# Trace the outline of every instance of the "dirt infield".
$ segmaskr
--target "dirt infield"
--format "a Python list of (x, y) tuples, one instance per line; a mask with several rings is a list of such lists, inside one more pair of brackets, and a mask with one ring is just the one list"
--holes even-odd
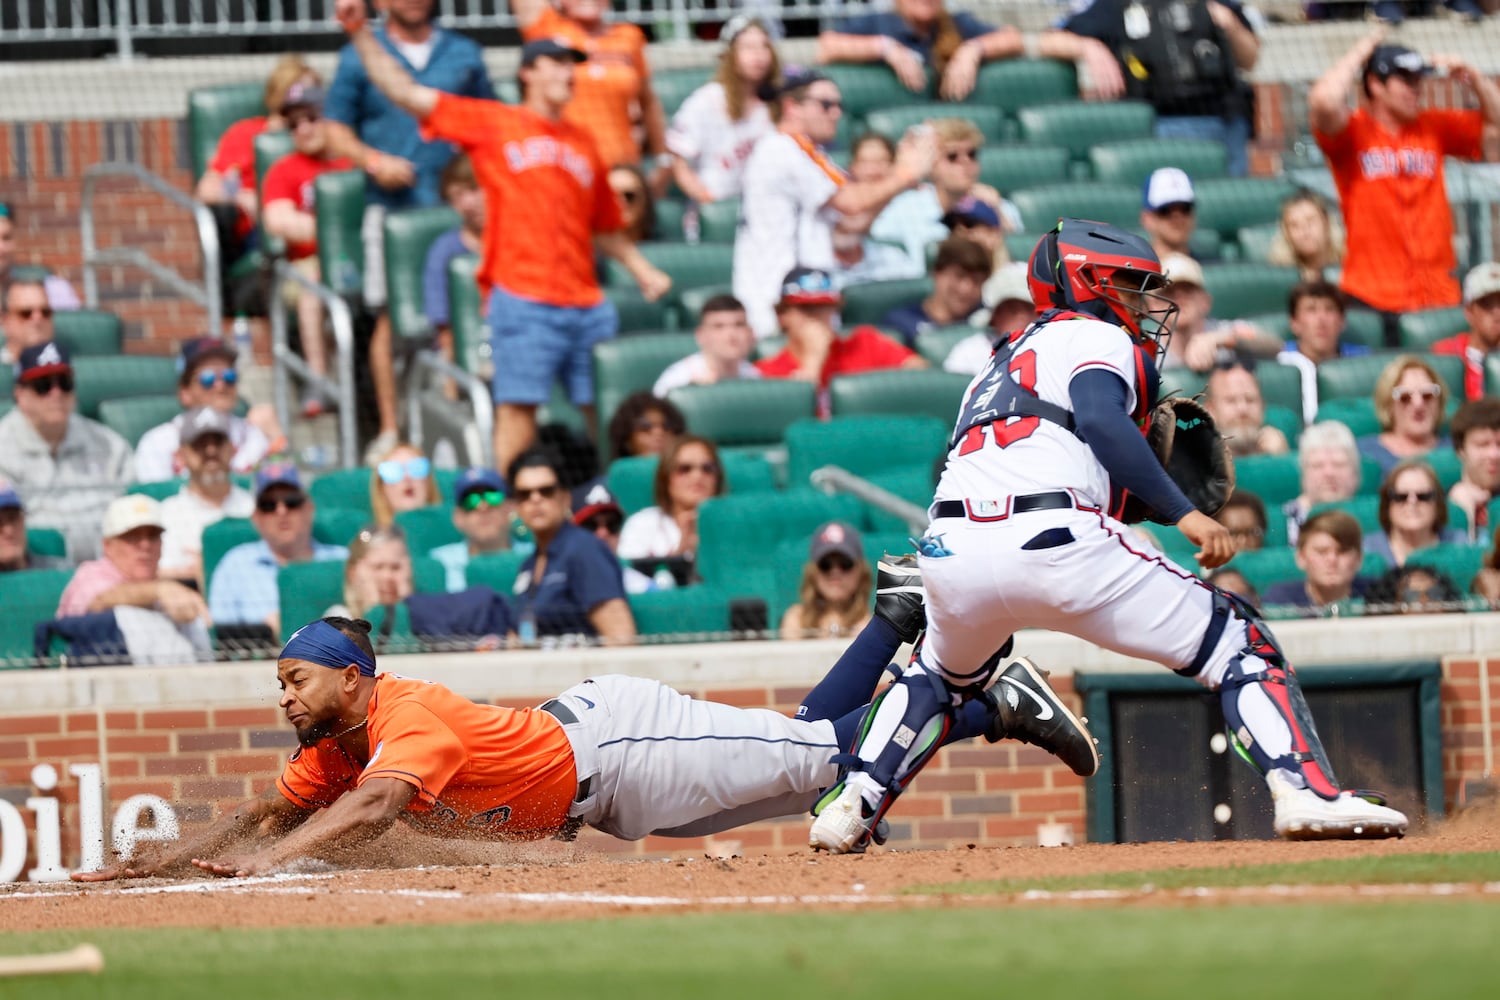
[[(300, 925), (353, 925), (546, 920), (684, 910), (848, 908), (857, 906), (1050, 905), (1096, 901), (1202, 905), (1254, 898), (1444, 895), (1500, 896), (1500, 885), (1281, 886), (1252, 889), (1096, 892), (1018, 893), (1006, 897), (905, 894), (911, 889), (971, 881), (1276, 864), (1364, 856), (1500, 851), (1500, 809), (1465, 813), (1432, 832), (1395, 841), (1299, 843), (1271, 842), (1173, 843), (907, 852), (876, 849), (870, 855), (834, 858), (803, 853), (710, 859), (701, 856), (649, 861), (623, 861), (580, 846), (555, 843), (524, 845), (446, 845), (391, 836), (379, 842), (383, 865), (361, 870), (309, 870), (256, 879), (150, 879), (88, 885), (61, 884), (0, 886), (0, 924), (29, 930), (169, 926), (228, 928)], [(419, 857), (449, 861), (444, 867), (417, 867)]]

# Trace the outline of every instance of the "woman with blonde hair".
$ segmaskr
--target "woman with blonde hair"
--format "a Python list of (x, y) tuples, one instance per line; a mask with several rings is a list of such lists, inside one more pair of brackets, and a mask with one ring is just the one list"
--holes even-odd
[(852, 525), (834, 520), (823, 525), (814, 534), (799, 586), (799, 601), (785, 611), (780, 624), (780, 633), (783, 639), (853, 636), (870, 620), (873, 572), (864, 554), (861, 536)]
[(1383, 370), (1374, 387), (1373, 402), (1381, 430), (1379, 434), (1363, 436), (1358, 442), (1361, 455), (1376, 461), (1387, 475), (1403, 459), (1419, 457), (1446, 443), (1447, 437), (1438, 433), (1448, 402), (1448, 389), (1439, 374), (1426, 360), (1416, 355), (1400, 355)]
[(343, 604), (330, 609), (326, 614), (337, 614), (355, 618), (365, 617), (372, 608), (397, 604), (411, 595), (414, 590), (413, 566), (404, 532), (397, 525), (366, 527), (350, 542), (344, 575)]
[(1301, 190), (1282, 203), (1279, 228), (1267, 253), (1268, 262), (1276, 266), (1297, 267), (1302, 281), (1324, 280), (1336, 283), (1345, 251), (1345, 235), (1324, 200), (1314, 192)]
[(408, 443), (399, 443), (384, 455), (371, 471), (370, 488), (370, 505), (375, 524), (380, 527), (392, 526), (396, 514), (442, 503), (441, 493), (433, 476), (431, 462), (420, 449)]

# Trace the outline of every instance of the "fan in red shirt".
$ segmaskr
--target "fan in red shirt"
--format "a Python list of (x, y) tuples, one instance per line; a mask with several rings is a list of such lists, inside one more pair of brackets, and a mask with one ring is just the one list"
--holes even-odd
[(1463, 289), (1464, 314), (1469, 326), (1468, 331), (1434, 343), (1431, 349), (1434, 353), (1462, 357), (1465, 363), (1464, 395), (1467, 400), (1477, 400), (1485, 396), (1485, 367), (1487, 354), (1500, 350), (1500, 263), (1485, 262), (1472, 269), (1465, 278)]
[(778, 322), (787, 339), (786, 347), (778, 354), (755, 364), (765, 377), (802, 379), (819, 386), (818, 409), (820, 416), (829, 416), (829, 384), (834, 377), (883, 369), (928, 367), (925, 359), (874, 328), (863, 324), (846, 333), (835, 328), (843, 298), (826, 271), (797, 267), (785, 276), (776, 310)]

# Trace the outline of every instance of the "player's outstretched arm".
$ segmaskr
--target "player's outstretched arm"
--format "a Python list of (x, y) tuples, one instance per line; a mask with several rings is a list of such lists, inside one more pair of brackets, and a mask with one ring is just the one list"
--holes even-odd
[(420, 120), (426, 118), (436, 106), (439, 91), (417, 84), (390, 54), (379, 44), (368, 26), (366, 0), (336, 0), (334, 16), (345, 29), (356, 52), (359, 56), (371, 81), (388, 99)]

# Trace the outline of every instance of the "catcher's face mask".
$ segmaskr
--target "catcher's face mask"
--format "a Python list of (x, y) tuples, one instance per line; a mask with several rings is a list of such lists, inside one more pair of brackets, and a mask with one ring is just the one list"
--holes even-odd
[(1080, 276), (1110, 307), (1124, 322), (1125, 328), (1135, 334), (1144, 343), (1151, 345), (1156, 358), (1164, 356), (1178, 319), (1179, 306), (1162, 293), (1169, 283), (1162, 274), (1123, 268), (1102, 269), (1092, 265), (1085, 265)]

